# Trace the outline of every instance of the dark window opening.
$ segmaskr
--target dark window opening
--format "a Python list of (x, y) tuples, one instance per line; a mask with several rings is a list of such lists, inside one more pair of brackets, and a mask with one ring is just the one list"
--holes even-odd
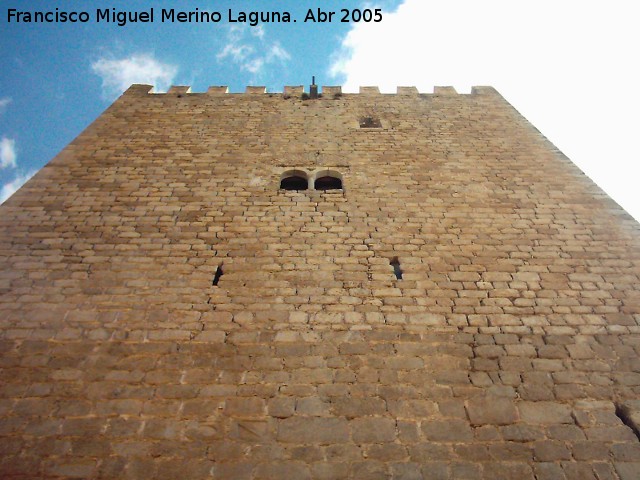
[(398, 257), (393, 257), (390, 262), (391, 266), (393, 266), (394, 272), (396, 279), (401, 280), (402, 280), (402, 271), (400, 267), (400, 261), (399, 263)]
[(369, 116), (367, 116), (365, 117), (360, 118), (359, 125), (360, 123), (360, 128), (383, 128), (379, 119)]
[(217, 268), (215, 273), (214, 276), (212, 284), (213, 286), (217, 286), (221, 276), (222, 276), (224, 272), (223, 273), (222, 266), (223, 264), (221, 263)]
[(342, 189), (342, 182), (339, 178), (328, 176), (322, 176), (324, 177), (317, 178), (314, 183), (314, 189), (319, 190), (325, 190)]
[(280, 184), (280, 188), (286, 190), (308, 190), (308, 183), (307, 179), (300, 176), (291, 176), (282, 179)]

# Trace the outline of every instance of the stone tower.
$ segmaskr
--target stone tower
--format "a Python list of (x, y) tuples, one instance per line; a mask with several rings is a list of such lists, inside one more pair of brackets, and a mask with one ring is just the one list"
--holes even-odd
[(490, 87), (479, 87), (464, 95), (445, 87), (426, 95), (405, 87), (390, 95), (369, 87), (344, 95), (339, 87), (324, 87), (319, 98), (310, 98), (299, 86), (274, 95), (254, 86), (242, 94), (229, 94), (223, 86), (198, 94), (177, 86), (165, 94), (150, 94), (148, 86), (134, 85), (0, 209), (0, 474), (1, 478), (432, 479), (594, 479), (637, 480), (640, 476), (639, 410), (640, 386), (640, 227)]

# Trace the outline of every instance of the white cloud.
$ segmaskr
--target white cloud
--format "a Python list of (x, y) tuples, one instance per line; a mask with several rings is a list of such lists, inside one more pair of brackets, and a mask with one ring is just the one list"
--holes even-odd
[(32, 170), (24, 174), (19, 174), (15, 176), (13, 180), (9, 182), (4, 184), (0, 190), (0, 203), (2, 203), (6, 200), (12, 195), (38, 171)]
[(227, 42), (216, 56), (217, 61), (229, 59), (240, 67), (240, 69), (248, 72), (252, 74), (261, 74), (267, 65), (277, 62), (284, 63), (291, 58), (289, 53), (276, 41), (269, 41), (265, 39), (265, 31), (262, 26), (254, 27), (237, 26), (233, 25), (228, 29)]
[(155, 86), (156, 91), (164, 91), (171, 85), (178, 70), (177, 66), (162, 63), (149, 54), (134, 54), (128, 57), (119, 59), (101, 58), (91, 65), (92, 71), (102, 78), (103, 95), (109, 99), (115, 98), (132, 84), (137, 83), (151, 84)]
[(16, 151), (15, 140), (4, 137), (0, 141), (0, 169), (9, 168), (17, 168), (16, 160), (17, 156)]
[(261, 39), (263, 39), (265, 35), (265, 31), (263, 26), (262, 25), (258, 25), (258, 26), (252, 28), (251, 32), (253, 36), (255, 36)]
[(222, 50), (216, 57), (218, 60), (222, 60), (230, 56), (232, 60), (237, 63), (241, 63), (245, 61), (249, 55), (253, 54), (255, 50), (252, 46), (248, 45), (240, 44), (231, 40)]
[(0, 114), (2, 114), (5, 110), (8, 105), (12, 102), (12, 99), (9, 97), (2, 97), (4, 98), (0, 98)]
[(243, 68), (244, 69), (253, 74), (255, 74), (259, 73), (262, 69), (265, 63), (264, 59), (260, 58), (254, 58), (244, 63)]
[(291, 59), (290, 55), (278, 42), (274, 42), (269, 48), (268, 52), (266, 57), (268, 62), (272, 60), (278, 60), (285, 61)]
[(611, 0), (604, 9), (598, 2), (540, 0), (534, 3), (505, 0), (452, 0), (434, 3), (421, 0), (405, 0), (395, 12), (384, 11), (382, 23), (355, 24), (345, 38), (340, 51), (336, 52), (330, 72), (347, 92), (357, 91), (359, 86), (378, 85), (383, 92), (395, 92), (396, 86), (417, 86), (421, 92), (431, 92), (434, 85), (454, 85), (460, 93), (468, 93), (471, 85), (493, 85), (515, 107), (636, 218), (640, 219), (640, 196), (636, 185), (640, 160), (636, 143), (637, 131), (636, 113), (640, 107), (640, 95), (636, 89), (640, 79), (640, 70), (631, 59), (636, 57), (640, 34), (635, 24), (636, 15), (634, 2)]

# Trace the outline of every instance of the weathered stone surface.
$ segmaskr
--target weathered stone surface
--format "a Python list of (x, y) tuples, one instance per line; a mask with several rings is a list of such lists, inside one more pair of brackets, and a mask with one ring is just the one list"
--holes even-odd
[(520, 402), (518, 405), (518, 410), (523, 421), (533, 424), (545, 424), (568, 423), (573, 423), (573, 419), (571, 415), (571, 409), (568, 405), (551, 402)]
[(614, 464), (615, 465), (615, 469), (621, 480), (633, 480), (638, 478), (638, 472), (640, 472), (640, 462), (619, 462)]
[(385, 401), (380, 398), (362, 397), (358, 398), (350, 397), (336, 397), (332, 402), (332, 411), (338, 416), (344, 416), (348, 418), (353, 418), (365, 415), (381, 415), (385, 414), (387, 409)]
[(349, 476), (350, 467), (348, 463), (334, 462), (321, 462), (319, 463), (314, 463), (311, 467), (311, 471), (312, 477), (321, 480), (347, 479)]
[(297, 417), (293, 417), (279, 421), (277, 439), (284, 442), (291, 443), (315, 443), (322, 444), (345, 443), (349, 437), (347, 421), (339, 418)]
[(473, 436), (472, 430), (467, 422), (463, 420), (450, 419), (450, 420), (425, 421), (422, 424), (422, 431), (426, 438), (432, 441), (441, 442), (462, 442), (471, 440)]
[(525, 463), (519, 462), (494, 462), (485, 465), (484, 472), (485, 478), (490, 478), (495, 479), (506, 480), (518, 478), (519, 479), (534, 480), (534, 475), (531, 467)]
[(535, 459), (541, 462), (553, 462), (563, 460), (571, 460), (571, 453), (563, 442), (551, 440), (547, 440), (545, 441), (539, 441), (534, 444), (534, 453)]
[(538, 462), (534, 467), (534, 471), (536, 480), (562, 480), (566, 479), (561, 466), (556, 463), (552, 463)]
[[(249, 88), (249, 94), (227, 94), (223, 86), (198, 95), (181, 86), (166, 94), (148, 94), (149, 87), (134, 86), (0, 209), (0, 478), (296, 478), (561, 479), (635, 480), (639, 469), (637, 404), (640, 392), (640, 227), (488, 86), (460, 95), (450, 88), (438, 88), (436, 94), (419, 94), (409, 87), (392, 96), (367, 88), (361, 96), (329, 87), (320, 99), (303, 99), (301, 87), (287, 88), (284, 94), (264, 94), (264, 88)], [(279, 188), (293, 174), (307, 190)], [(340, 181), (342, 188), (322, 190), (327, 176)]]
[(350, 427), (352, 431), (353, 440), (357, 443), (370, 443), (391, 442), (395, 439), (396, 433), (396, 423), (393, 419), (371, 417), (373, 418), (366, 418), (356, 419), (350, 422)]
[(304, 480), (312, 479), (309, 467), (301, 462), (281, 462), (276, 464), (272, 463), (258, 465), (256, 469), (254, 479), (269, 480), (276, 478), (294, 478)]
[(626, 424), (634, 431), (636, 435), (640, 437), (640, 400), (628, 400), (621, 403), (618, 407), (618, 413)]
[(466, 405), (466, 410), (472, 425), (482, 425), (486, 424), (501, 425), (508, 425), (516, 422), (518, 418), (516, 410), (512, 401), (504, 398), (489, 396), (488, 397), (469, 400)]
[(530, 442), (544, 438), (544, 432), (542, 428), (521, 424), (513, 424), (501, 428), (501, 432), (504, 439), (509, 441)]

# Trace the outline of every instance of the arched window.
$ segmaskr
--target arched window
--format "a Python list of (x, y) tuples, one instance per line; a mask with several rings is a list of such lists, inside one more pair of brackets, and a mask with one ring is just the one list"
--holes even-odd
[(342, 189), (342, 180), (338, 178), (330, 176), (323, 176), (315, 179), (314, 186), (314, 190), (327, 190)]
[(301, 171), (296, 170), (292, 170), (284, 173), (281, 178), (280, 188), (286, 190), (308, 190), (308, 179), (306, 173)]
[(327, 170), (318, 171), (313, 175), (314, 181), (314, 189), (322, 191), (338, 189), (343, 189), (342, 176), (339, 172), (332, 170), (327, 169)]

